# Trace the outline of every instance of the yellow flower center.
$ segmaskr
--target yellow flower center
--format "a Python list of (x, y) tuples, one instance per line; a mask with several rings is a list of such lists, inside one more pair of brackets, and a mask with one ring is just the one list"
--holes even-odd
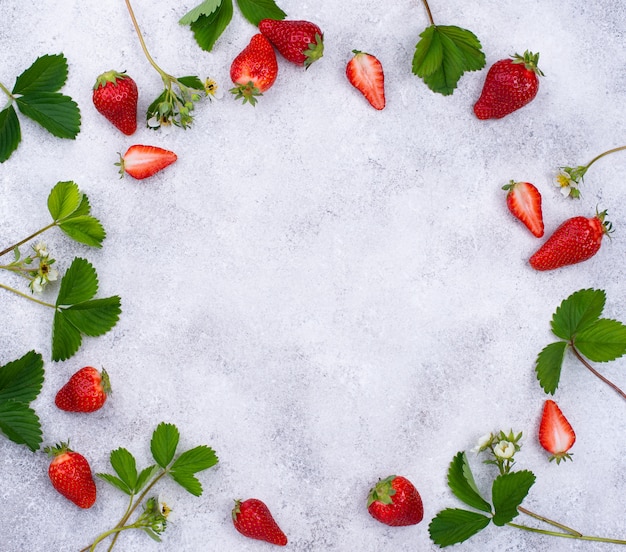
[(567, 187), (571, 185), (571, 180), (569, 176), (564, 173), (561, 173), (556, 176), (557, 183), (561, 188)]

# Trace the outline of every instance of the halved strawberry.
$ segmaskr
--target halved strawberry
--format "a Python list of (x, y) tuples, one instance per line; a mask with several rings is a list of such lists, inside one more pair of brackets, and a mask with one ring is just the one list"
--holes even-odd
[(375, 56), (357, 50), (353, 50), (354, 56), (348, 63), (346, 69), (346, 75), (350, 83), (361, 92), (373, 107), (378, 110), (382, 110), (385, 106), (384, 75), (382, 64)]
[(533, 235), (541, 238), (544, 234), (544, 226), (542, 214), (542, 200), (541, 195), (537, 188), (532, 184), (527, 182), (516, 182), (512, 180), (501, 189), (508, 191), (506, 199), (508, 209), (513, 215), (526, 225)]
[(576, 438), (574, 430), (556, 403), (552, 400), (546, 400), (544, 406), (538, 434), (539, 441), (542, 447), (552, 454), (549, 461), (556, 460), (557, 464), (563, 460), (571, 459), (571, 455), (568, 452), (575, 442)]
[(115, 164), (120, 167), (120, 174), (123, 176), (125, 172), (136, 179), (144, 179), (153, 175), (173, 163), (177, 160), (177, 155), (173, 152), (156, 146), (140, 145), (132, 145), (123, 156), (120, 156), (120, 162)]

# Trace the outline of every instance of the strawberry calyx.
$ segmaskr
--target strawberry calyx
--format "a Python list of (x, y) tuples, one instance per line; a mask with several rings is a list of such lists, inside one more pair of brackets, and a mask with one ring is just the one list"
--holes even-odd
[(392, 475), (383, 480), (379, 480), (377, 484), (371, 489), (368, 498), (367, 506), (369, 507), (372, 503), (377, 502), (388, 505), (393, 503), (392, 496), (396, 494), (396, 490), (393, 488), (392, 484), (396, 476)]
[(600, 212), (596, 210), (596, 217), (601, 223), (603, 232), (607, 237), (611, 238), (611, 234), (615, 231), (611, 222), (605, 219), (607, 214), (607, 210), (602, 211)]
[(66, 442), (61, 442), (53, 446), (49, 446), (44, 448), (43, 450), (49, 457), (54, 458), (58, 457), (64, 454), (70, 452), (74, 452), (69, 447), (69, 440)]
[(566, 452), (562, 452), (560, 453), (556, 453), (549, 457), (549, 461), (552, 462), (552, 461), (556, 461), (557, 465), (561, 463), (560, 462), (569, 460), (573, 460), (572, 455), (573, 457), (573, 453)]
[(263, 95), (259, 88), (255, 84), (253, 81), (250, 81), (246, 84), (241, 84), (229, 90), (234, 95), (236, 100), (243, 99), (243, 103), (249, 102), (253, 107), (257, 102), (257, 97)]
[(324, 49), (323, 39), (319, 33), (315, 33), (315, 37), (314, 38), (315, 42), (309, 43), (308, 48), (302, 52), (306, 58), (304, 64), (305, 69), (308, 69), (311, 64), (323, 57)]
[(231, 512), (232, 518), (235, 522), (236, 521), (238, 516), (241, 512), (241, 508), (240, 508), (242, 501), (241, 499), (235, 499), (235, 505)]
[(96, 90), (105, 86), (110, 83), (117, 87), (118, 80), (128, 78), (125, 71), (124, 72), (120, 72), (113, 70), (105, 72), (98, 76), (94, 85), (93, 89)]
[(526, 50), (523, 55), (515, 54), (511, 57), (512, 63), (517, 64), (523, 64), (527, 70), (532, 72), (540, 76), (544, 76), (544, 73), (540, 70), (538, 66), (538, 62), (540, 54), (538, 53), (535, 54), (527, 50)]
[(103, 367), (100, 372), (101, 380), (101, 384), (102, 390), (106, 395), (110, 395), (112, 392), (109, 376), (107, 372)]

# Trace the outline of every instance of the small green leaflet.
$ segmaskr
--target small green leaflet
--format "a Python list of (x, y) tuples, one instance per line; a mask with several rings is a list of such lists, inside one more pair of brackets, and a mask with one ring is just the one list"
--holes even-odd
[(429, 533), (433, 542), (442, 548), (463, 542), (476, 534), (488, 526), (491, 521), (489, 517), (479, 513), (457, 508), (448, 508), (439, 512), (429, 525)]
[(57, 183), (52, 190), (48, 198), (48, 209), (56, 225), (67, 235), (74, 240), (87, 245), (100, 248), (106, 236), (105, 230), (97, 219), (90, 215), (91, 208), (87, 196), (81, 193), (77, 185), (71, 181)]
[(519, 513), (517, 509), (525, 498), (536, 479), (533, 473), (527, 470), (517, 471), (499, 475), (494, 481), (492, 488), (492, 499), (495, 511), (493, 518), (494, 525), (502, 526), (514, 519)]
[(615, 320), (600, 318), (606, 302), (606, 293), (602, 290), (584, 289), (573, 293), (559, 305), (554, 314), (551, 323), (552, 332), (562, 340), (548, 345), (539, 353), (536, 362), (536, 373), (540, 384), (546, 393), (554, 394), (558, 386), (566, 351), (571, 347), (576, 352), (594, 362), (606, 362), (614, 360), (626, 354), (626, 326), (620, 322)]
[(150, 447), (153, 457), (159, 466), (166, 468), (172, 460), (175, 454), (179, 441), (180, 435), (178, 430), (174, 424), (160, 423), (154, 432), (151, 440)]
[(65, 84), (68, 74), (68, 64), (63, 54), (41, 56), (17, 78), (9, 99), (9, 105), (0, 112), (0, 163), (6, 161), (17, 148), (21, 140), (21, 130), (14, 104), (23, 115), (32, 119), (56, 137), (70, 139), (74, 139), (80, 130), (81, 116), (77, 104), (69, 97), (57, 91)]
[(98, 290), (98, 281), (95, 269), (87, 260), (76, 257), (62, 279), (56, 303), (56, 311), (54, 316), (52, 336), (52, 359), (56, 361), (69, 359), (77, 351), (81, 344), (83, 335), (94, 337), (102, 335), (114, 327), (118, 320), (121, 312), (121, 301), (119, 297), (115, 296), (104, 299), (93, 299)]
[(0, 431), (11, 440), (19, 444), (24, 444), (34, 451), (38, 450), (42, 441), (42, 433), (39, 419), (34, 411), (29, 405), (40, 393), (44, 379), (44, 373), (42, 356), (31, 350), (19, 359), (8, 363), (0, 368)]
[(491, 507), (489, 503), (483, 499), (478, 490), (465, 453), (460, 451), (454, 458), (449, 466), (448, 475), (448, 484), (454, 495), (467, 505), (491, 514)]
[(486, 62), (481, 43), (471, 31), (454, 26), (431, 25), (420, 34), (421, 38), (416, 47), (412, 65), (413, 73), (423, 79), (425, 83), (432, 91), (447, 95), (451, 95), (454, 91), (461, 76), (467, 71), (474, 71), (482, 69)]
[[(205, 0), (182, 17), (178, 22), (183, 25), (189, 25), (199, 46), (206, 51), (211, 51), (219, 38), (230, 23), (233, 16), (233, 0)], [(270, 19), (281, 20), (286, 17), (286, 13), (280, 9), (274, 0), (235, 0), (242, 14), (250, 23), (256, 27), (262, 19)]]

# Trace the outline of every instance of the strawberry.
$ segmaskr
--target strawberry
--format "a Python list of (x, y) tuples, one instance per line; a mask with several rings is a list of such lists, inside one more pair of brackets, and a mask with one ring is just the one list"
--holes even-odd
[(475, 115), (480, 119), (501, 118), (524, 106), (534, 99), (538, 91), (539, 85), (538, 76), (544, 76), (537, 66), (539, 55), (526, 51), (523, 56), (516, 54), (509, 59), (500, 60), (493, 64), (489, 70), (480, 96), (474, 107)]
[(111, 390), (109, 378), (107, 372), (103, 369), (101, 373), (95, 368), (89, 366), (82, 368), (72, 375), (68, 382), (59, 390), (55, 398), (55, 403), (58, 408), (62, 410), (76, 412), (92, 412), (101, 408), (104, 404)]
[(423, 518), (423, 504), (419, 493), (409, 480), (401, 476), (392, 475), (385, 479), (378, 482), (370, 491), (367, 504), (368, 510), (372, 517), (384, 524), (392, 526), (404, 526), (418, 524)]
[(552, 400), (546, 400), (544, 406), (538, 434), (539, 442), (544, 449), (552, 454), (550, 461), (556, 459), (557, 464), (563, 460), (571, 459), (571, 455), (568, 452), (575, 442), (576, 438), (573, 428), (565, 417), (557, 404)]
[(117, 72), (112, 70), (99, 75), (93, 88), (93, 102), (98, 112), (105, 116), (108, 120), (126, 135), (132, 135), (137, 129), (137, 114), (138, 92), (135, 81), (124, 73)]
[(322, 32), (318, 26), (312, 22), (301, 20), (284, 20), (262, 19), (258, 27), (261, 33), (268, 39), (284, 58), (293, 63), (303, 65), (306, 69), (313, 63), (322, 57), (324, 48)]
[(530, 265), (536, 270), (542, 271), (554, 269), (584, 261), (595, 255), (600, 248), (602, 239), (605, 234), (609, 235), (612, 230), (612, 226), (610, 222), (604, 220), (607, 211), (603, 211), (590, 218), (579, 216), (571, 218), (562, 223), (541, 247), (533, 254), (529, 260)]
[(511, 180), (509, 184), (503, 186), (503, 190), (508, 191), (506, 198), (507, 207), (514, 216), (526, 225), (533, 235), (541, 238), (544, 234), (544, 226), (542, 214), (542, 198), (540, 193), (536, 187), (532, 184), (527, 182), (516, 182)]
[(53, 458), (49, 467), (48, 474), (53, 486), (58, 492), (81, 508), (88, 509), (93, 505), (96, 499), (96, 487), (88, 461), (80, 454), (69, 449), (68, 443), (61, 443), (53, 447), (47, 447), (43, 450)]
[(120, 162), (115, 164), (120, 167), (120, 175), (126, 173), (136, 179), (144, 179), (153, 175), (173, 163), (177, 160), (177, 156), (174, 152), (154, 146), (142, 145), (132, 145), (123, 156), (120, 156)]
[(281, 546), (287, 545), (287, 538), (275, 521), (266, 505), (260, 500), (252, 498), (244, 501), (236, 500), (235, 506), (232, 511), (232, 517), (234, 525), (238, 532), (247, 537), (264, 541)]
[(257, 103), (256, 97), (260, 96), (274, 84), (278, 73), (278, 64), (273, 46), (263, 34), (259, 33), (252, 37), (249, 43), (239, 55), (233, 60), (230, 70), (231, 80), (236, 86), (229, 91), (238, 99), (243, 98), (243, 103), (249, 102), (252, 106)]
[(346, 69), (346, 75), (350, 83), (361, 92), (373, 107), (378, 110), (382, 110), (385, 106), (384, 79), (384, 74), (381, 62), (373, 55), (355, 50), (353, 50), (354, 56), (348, 63)]

